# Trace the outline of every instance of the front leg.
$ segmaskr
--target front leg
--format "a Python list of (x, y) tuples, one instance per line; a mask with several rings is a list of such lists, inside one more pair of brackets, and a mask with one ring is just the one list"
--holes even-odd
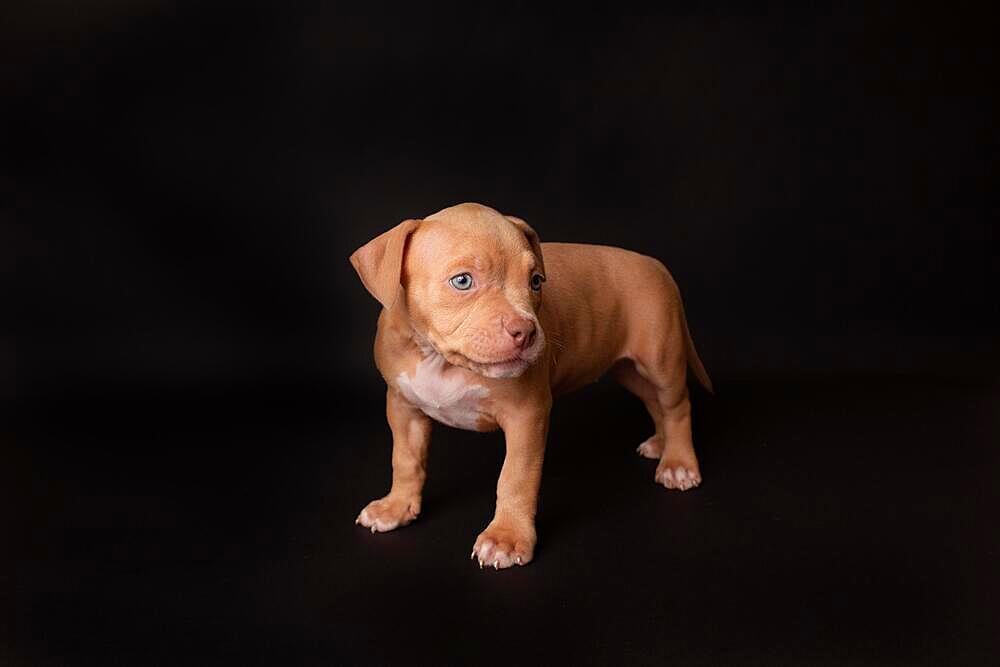
[(385, 497), (373, 501), (364, 508), (356, 519), (356, 523), (370, 528), (372, 532), (386, 532), (412, 522), (420, 513), (422, 491), (426, 476), (426, 462), (431, 430), (431, 423), (428, 417), (401, 397), (398, 391), (391, 387), (387, 390), (387, 418), (393, 435), (392, 468), (392, 483), (390, 491)]
[(505, 434), (506, 454), (498, 482), (495, 518), (477, 538), (472, 554), (482, 568), (485, 563), (497, 569), (526, 564), (532, 560), (536, 542), (535, 519), (551, 402), (549, 398), (542, 407), (534, 406), (516, 411), (499, 422)]

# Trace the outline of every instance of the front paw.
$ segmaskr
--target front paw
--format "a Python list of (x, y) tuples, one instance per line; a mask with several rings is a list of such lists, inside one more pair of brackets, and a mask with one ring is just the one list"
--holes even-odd
[(395, 497), (390, 494), (385, 497), (371, 502), (364, 508), (356, 519), (355, 523), (370, 529), (372, 533), (390, 531), (398, 527), (404, 526), (416, 519), (420, 511), (420, 498), (413, 498)]
[(532, 560), (534, 547), (536, 542), (536, 536), (533, 526), (518, 526), (510, 522), (495, 519), (477, 538), (471, 557), (478, 560), (480, 567), (491, 566), (495, 569), (507, 568), (513, 565), (524, 565)]
[(699, 486), (702, 480), (697, 463), (685, 462), (677, 460), (661, 460), (654, 477), (655, 481), (669, 489), (685, 491)]

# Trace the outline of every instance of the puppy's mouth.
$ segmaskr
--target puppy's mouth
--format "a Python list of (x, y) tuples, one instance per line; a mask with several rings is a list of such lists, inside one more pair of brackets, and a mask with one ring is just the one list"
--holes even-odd
[(495, 362), (480, 362), (464, 357), (469, 364), (468, 368), (473, 371), (490, 378), (515, 378), (520, 376), (533, 363), (534, 359), (530, 360), (524, 358), (519, 355), (517, 355), (508, 359)]
[(462, 367), (488, 378), (515, 378), (521, 376), (540, 356), (538, 350), (534, 350), (530, 354), (526, 355), (519, 353), (504, 359), (493, 361), (478, 360), (459, 352), (440, 352), (447, 362), (457, 366)]
[(495, 360), (483, 360), (474, 358), (456, 350), (452, 351), (443, 350), (441, 346), (430, 340), (430, 337), (418, 336), (418, 344), (425, 354), (434, 353), (443, 357), (447, 363), (466, 369), (488, 378), (515, 378), (521, 376), (541, 355), (544, 345), (540, 340), (527, 350), (523, 350), (503, 359)]

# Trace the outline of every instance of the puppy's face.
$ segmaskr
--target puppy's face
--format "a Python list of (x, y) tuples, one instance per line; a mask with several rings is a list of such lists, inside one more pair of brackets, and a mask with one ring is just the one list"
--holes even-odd
[(539, 247), (525, 231), (526, 225), (497, 214), (424, 220), (414, 232), (406, 254), (402, 278), (407, 306), (415, 330), (450, 363), (464, 367), (488, 377), (517, 377), (539, 358), (546, 342), (537, 317), (545, 276)]
[[(388, 308), (395, 304), (396, 297), (383, 298), (402, 286), (402, 298), (421, 347), (438, 352), (449, 362), (491, 378), (518, 377), (541, 356), (546, 341), (537, 317), (545, 276), (540, 244), (534, 231), (520, 219), (504, 216), (488, 207), (466, 204), (446, 209), (421, 221), (407, 221), (368, 244), (351, 257), (366, 286)], [(376, 275), (365, 267), (372, 265), (392, 267), (392, 252), (398, 253), (398, 281), (385, 277), (384, 270)]]

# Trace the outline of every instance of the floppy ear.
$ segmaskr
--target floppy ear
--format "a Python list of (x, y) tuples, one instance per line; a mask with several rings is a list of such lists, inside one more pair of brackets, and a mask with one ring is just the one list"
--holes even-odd
[(410, 236), (419, 224), (420, 220), (406, 220), (390, 230), (380, 235), (351, 254), (350, 260), (365, 287), (386, 309), (390, 309), (395, 302), (401, 287), (400, 281), (405, 247)]
[(538, 269), (544, 277), (545, 275), (544, 261), (542, 252), (540, 239), (534, 229), (529, 226), (524, 220), (514, 216), (505, 216), (508, 220), (520, 229), (525, 235), (530, 243), (531, 247), (539, 262)]

